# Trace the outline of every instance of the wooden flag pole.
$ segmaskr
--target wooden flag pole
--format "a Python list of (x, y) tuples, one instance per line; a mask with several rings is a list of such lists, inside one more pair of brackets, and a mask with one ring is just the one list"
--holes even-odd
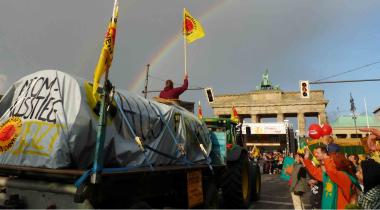
[(184, 7), (183, 14), (183, 29), (184, 45), (184, 65), (185, 69), (184, 67), (185, 74), (187, 74), (187, 48), (186, 33), (186, 20), (185, 13), (185, 9)]
[[(92, 184), (96, 184), (101, 182), (101, 176), (103, 168), (104, 146), (106, 132), (107, 112), (107, 108), (110, 101), (109, 96), (111, 91), (109, 82), (108, 84), (108, 79), (109, 69), (105, 70), (104, 87), (103, 85), (102, 99), (100, 105), (100, 110), (96, 138), (95, 153), (92, 171), (93, 173), (90, 180)], [(114, 3), (113, 13), (111, 21), (114, 21), (118, 8), (118, 0), (115, 0)]]
[[(366, 98), (364, 96), (364, 103), (365, 107), (366, 115), (367, 128), (369, 129), (370, 128), (368, 114), (367, 106), (366, 102)], [(368, 132), (368, 135), (370, 135), (370, 132)]]
[(112, 16), (112, 22), (114, 22), (114, 20), (117, 14), (116, 15), (118, 8), (118, 0), (115, 0), (114, 3), (113, 11)]

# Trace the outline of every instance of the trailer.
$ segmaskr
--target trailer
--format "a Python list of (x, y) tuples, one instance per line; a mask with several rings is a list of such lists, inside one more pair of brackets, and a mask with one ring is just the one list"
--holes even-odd
[(0, 202), (4, 208), (114, 208), (165, 208), (169, 207), (182, 208), (247, 208), (251, 202), (260, 199), (261, 179), (258, 165), (250, 160), (247, 155), (247, 150), (239, 144), (233, 130), (220, 130), (233, 128), (229, 119), (210, 119), (205, 120), (213, 131), (217, 124), (210, 121), (217, 122), (218, 131), (210, 133), (213, 139), (219, 142), (214, 144), (211, 154), (215, 163), (210, 166), (206, 164), (199, 164), (184, 166), (155, 166), (153, 170), (148, 167), (105, 169), (102, 174), (102, 182), (94, 185), (89, 181), (77, 186), (78, 179), (85, 174), (86, 170), (64, 169), (50, 169), (0, 165), (0, 184), (1, 190)]
[(259, 167), (249, 159), (246, 144), (241, 132), (241, 125), (228, 119), (214, 118), (199, 120), (192, 113), (181, 107), (174, 104), (170, 106), (146, 99), (128, 92), (115, 89), (110, 83), (100, 90), (99, 98), (91, 97), (91, 84), (84, 80), (78, 79), (57, 70), (44, 70), (25, 77), (16, 82), (0, 100), (0, 205), (4, 208), (220, 208), (247, 208), (252, 200), (258, 200), (261, 186)]

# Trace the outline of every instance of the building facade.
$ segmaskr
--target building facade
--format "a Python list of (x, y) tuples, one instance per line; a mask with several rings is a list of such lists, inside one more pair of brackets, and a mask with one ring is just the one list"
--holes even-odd
[(338, 117), (335, 121), (331, 123), (331, 125), (333, 129), (333, 134), (335, 138), (360, 138), (365, 137), (368, 133), (359, 131), (359, 128), (365, 128), (368, 126), (372, 128), (375, 128), (380, 129), (380, 119), (376, 116), (374, 115), (368, 116), (368, 125), (367, 122), (367, 117), (363, 115), (356, 116), (356, 126), (355, 128), (355, 123), (352, 115), (343, 115)]
[(377, 107), (373, 113), (376, 118), (380, 119), (380, 107), (378, 107), (378, 109)]
[(311, 116), (314, 117), (318, 117), (320, 123), (324, 123), (327, 122), (326, 112), (326, 108), (328, 101), (325, 99), (323, 90), (316, 90), (310, 91), (309, 98), (301, 98), (301, 93), (289, 91), (290, 92), (281, 91), (278, 86), (274, 87), (271, 84), (268, 77), (267, 71), (263, 76), (263, 80), (255, 91), (237, 94), (227, 94), (215, 96), (214, 102), (211, 105), (215, 115), (221, 117), (231, 117), (231, 109), (233, 105), (236, 109), (240, 119), (250, 118), (252, 123), (261, 122), (261, 118), (272, 117), (277, 118), (277, 122), (283, 122), (286, 117), (297, 117), (299, 134), (301, 136), (305, 136), (305, 117)]

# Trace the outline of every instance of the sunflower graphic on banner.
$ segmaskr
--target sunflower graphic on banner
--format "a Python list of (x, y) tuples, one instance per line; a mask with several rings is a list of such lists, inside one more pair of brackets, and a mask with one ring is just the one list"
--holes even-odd
[(20, 118), (16, 117), (11, 117), (2, 124), (0, 126), (0, 153), (2, 153), (8, 151), (13, 145), (18, 137), (22, 127), (22, 122)]

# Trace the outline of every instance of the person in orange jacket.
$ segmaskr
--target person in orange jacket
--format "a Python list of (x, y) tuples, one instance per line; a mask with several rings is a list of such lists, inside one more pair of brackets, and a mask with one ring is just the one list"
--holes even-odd
[(315, 149), (314, 152), (316, 159), (321, 162), (321, 167), (318, 168), (314, 166), (309, 158), (309, 151), (305, 149), (305, 155), (303, 163), (310, 175), (315, 179), (323, 183), (322, 209), (343, 209), (351, 202), (355, 195), (356, 194), (352, 193), (356, 191), (354, 186), (357, 182), (354, 176), (354, 166), (345, 158), (343, 154), (338, 153), (333, 156), (329, 156), (325, 147), (321, 146)]

